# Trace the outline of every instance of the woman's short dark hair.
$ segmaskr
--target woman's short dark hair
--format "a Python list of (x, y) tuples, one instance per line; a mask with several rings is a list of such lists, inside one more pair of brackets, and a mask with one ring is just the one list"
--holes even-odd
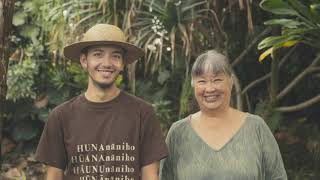
[(220, 53), (215, 50), (211, 50), (198, 56), (192, 67), (191, 72), (191, 82), (193, 86), (194, 77), (195, 78), (201, 76), (204, 74), (209, 73), (216, 74), (223, 73), (227, 75), (231, 78), (233, 78), (234, 74), (230, 64), (229, 63), (227, 57)]

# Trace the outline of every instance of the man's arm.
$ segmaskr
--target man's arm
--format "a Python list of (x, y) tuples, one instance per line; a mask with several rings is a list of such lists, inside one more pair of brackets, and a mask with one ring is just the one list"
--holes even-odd
[(158, 180), (159, 178), (159, 161), (155, 161), (157, 162), (153, 162), (153, 163), (142, 167), (141, 171), (142, 173), (142, 180)]
[(47, 174), (47, 179), (45, 180), (63, 180), (63, 170), (55, 167), (49, 166), (48, 165)]

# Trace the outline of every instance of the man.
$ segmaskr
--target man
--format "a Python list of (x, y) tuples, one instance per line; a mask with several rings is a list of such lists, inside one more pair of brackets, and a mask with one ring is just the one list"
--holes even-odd
[(64, 56), (75, 61), (79, 61), (88, 74), (88, 86), (86, 92), (56, 107), (50, 114), (39, 143), (36, 154), (36, 159), (48, 166), (47, 180), (141, 180), (158, 180), (158, 164), (161, 159), (167, 156), (167, 149), (161, 131), (159, 122), (151, 105), (136, 97), (117, 88), (115, 82), (119, 74), (123, 70), (125, 65), (131, 63), (144, 55), (143, 51), (139, 48), (126, 42), (124, 33), (116, 26), (105, 24), (98, 24), (89, 29), (84, 35), (81, 41), (70, 45), (64, 48)]

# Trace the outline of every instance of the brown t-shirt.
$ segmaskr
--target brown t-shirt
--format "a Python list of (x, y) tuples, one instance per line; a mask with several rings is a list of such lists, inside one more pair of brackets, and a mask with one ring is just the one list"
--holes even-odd
[(60, 169), (65, 170), (65, 179), (72, 180), (140, 180), (140, 168), (167, 156), (167, 148), (160, 127), (159, 121), (151, 105), (136, 97), (122, 91), (117, 97), (108, 102), (98, 103), (90, 102), (82, 95), (76, 97), (55, 108), (50, 114), (38, 146), (36, 154), (36, 160)]

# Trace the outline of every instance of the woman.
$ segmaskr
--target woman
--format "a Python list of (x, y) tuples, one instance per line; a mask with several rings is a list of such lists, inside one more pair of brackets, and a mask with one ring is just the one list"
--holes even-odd
[(234, 76), (230, 66), (225, 56), (214, 51), (210, 51), (199, 56), (193, 65), (191, 74), (195, 97), (199, 106), (200, 111), (185, 118), (173, 124), (169, 131), (166, 141), (169, 148), (169, 156), (161, 162), (160, 177), (161, 180), (286, 180), (287, 178), (280, 152), (275, 138), (262, 118), (258, 116), (240, 111), (230, 107), (230, 99)]

